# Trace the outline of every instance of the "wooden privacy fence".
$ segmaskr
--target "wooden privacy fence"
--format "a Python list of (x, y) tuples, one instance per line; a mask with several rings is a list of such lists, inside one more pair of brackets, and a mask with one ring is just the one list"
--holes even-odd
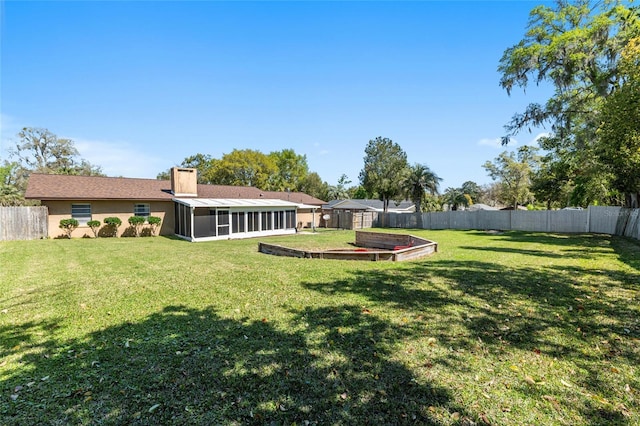
[(361, 229), (370, 228), (374, 226), (373, 224), (377, 217), (378, 213), (369, 211), (357, 212), (335, 211), (330, 213), (330, 219), (325, 222), (327, 228), (350, 229)]
[(378, 213), (373, 225), (374, 227), (395, 228), (483, 230), (515, 230), (537, 232), (579, 233), (599, 233), (631, 237), (640, 240), (640, 209), (633, 209), (618, 207), (609, 207), (591, 206), (587, 209), (581, 210), (508, 211), (460, 211), (434, 212), (418, 214), (398, 213)]
[(15, 240), (28, 240), (46, 238), (48, 234), (48, 210), (46, 206), (14, 207), (0, 206), (0, 241)]

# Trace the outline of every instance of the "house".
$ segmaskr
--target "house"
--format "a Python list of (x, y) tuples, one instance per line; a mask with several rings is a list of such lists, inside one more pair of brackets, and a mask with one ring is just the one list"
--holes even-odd
[(493, 207), (486, 204), (480, 203), (476, 203), (471, 205), (466, 209), (469, 211), (495, 211), (500, 210), (496, 207)]
[(76, 218), (81, 225), (72, 233), (73, 238), (92, 234), (86, 223), (91, 220), (103, 222), (106, 217), (119, 217), (123, 224), (118, 231), (119, 235), (127, 234), (128, 220), (131, 216), (159, 216), (162, 220), (159, 235), (175, 235), (190, 241), (238, 238), (295, 233), (298, 228), (305, 224), (318, 226), (321, 214), (316, 213), (325, 202), (300, 192), (284, 192), (264, 191), (251, 187), (197, 184), (197, 173), (195, 169), (183, 168), (172, 168), (170, 181), (149, 179), (37, 174), (31, 174), (24, 198), (38, 200), (49, 209), (49, 237), (56, 238), (63, 234), (58, 225), (61, 219)]
[[(353, 212), (383, 212), (383, 201), (372, 199), (348, 199), (344, 200), (333, 200), (322, 206), (323, 212), (336, 212), (340, 211)], [(405, 200), (401, 202), (392, 201), (389, 202), (388, 208), (388, 212), (403, 213), (415, 213), (415, 206), (413, 202)]]

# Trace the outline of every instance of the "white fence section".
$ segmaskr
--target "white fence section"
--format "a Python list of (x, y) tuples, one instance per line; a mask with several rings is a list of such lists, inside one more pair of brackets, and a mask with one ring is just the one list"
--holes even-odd
[(48, 211), (47, 207), (41, 206), (24, 207), (0, 206), (0, 241), (7, 240), (28, 240), (46, 238), (48, 234)]
[(399, 228), (446, 229), (476, 230), (515, 230), (537, 232), (577, 233), (599, 233), (615, 235), (622, 235), (640, 240), (640, 209), (633, 209), (618, 207), (607, 207), (591, 206), (585, 210), (508, 211), (460, 211), (434, 212), (418, 214), (398, 213), (379, 213), (373, 224), (376, 227)]

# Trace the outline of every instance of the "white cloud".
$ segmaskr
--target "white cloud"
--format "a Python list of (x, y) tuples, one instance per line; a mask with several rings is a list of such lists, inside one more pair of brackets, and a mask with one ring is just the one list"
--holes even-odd
[[(485, 146), (492, 147), (497, 149), (508, 150), (514, 149), (520, 145), (517, 139), (512, 137), (507, 145), (502, 145), (501, 138), (486, 138), (480, 139), (476, 144), (480, 146)], [(538, 147), (538, 142), (541, 138), (550, 136), (550, 133), (546, 132), (540, 132), (533, 138), (528, 142), (523, 145)]]
[(548, 137), (551, 135), (549, 132), (542, 132), (538, 134), (527, 144), (530, 146), (538, 146), (538, 143), (541, 138)]
[(92, 164), (101, 167), (103, 172), (109, 176), (116, 176), (140, 178), (155, 178), (159, 172), (166, 170), (173, 164), (170, 161), (139, 150), (131, 144), (126, 142), (117, 142), (95, 141), (83, 139), (77, 139), (70, 137), (74, 142), (81, 156)]
[(483, 138), (478, 141), (476, 145), (483, 146), (487, 146), (492, 147), (498, 149), (505, 149), (508, 147), (513, 147), (518, 145), (516, 138), (511, 138), (509, 143), (507, 146), (503, 146), (502, 143), (501, 138)]

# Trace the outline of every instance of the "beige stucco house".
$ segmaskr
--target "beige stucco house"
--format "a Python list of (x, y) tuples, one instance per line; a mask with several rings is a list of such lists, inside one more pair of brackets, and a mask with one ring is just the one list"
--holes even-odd
[(174, 235), (192, 241), (238, 238), (294, 233), (298, 228), (319, 226), (320, 212), (323, 201), (300, 192), (282, 192), (264, 191), (251, 187), (197, 184), (197, 173), (195, 169), (183, 168), (172, 168), (170, 181), (150, 179), (34, 174), (30, 176), (25, 198), (39, 200), (49, 211), (48, 227), (49, 237), (55, 238), (64, 234), (59, 225), (61, 219), (76, 218), (81, 225), (73, 232), (72, 237), (92, 236), (92, 232), (86, 223), (91, 220), (103, 222), (106, 217), (119, 217), (123, 224), (117, 231), (120, 236), (129, 232), (128, 219), (132, 216), (159, 216), (162, 220), (159, 235)]

